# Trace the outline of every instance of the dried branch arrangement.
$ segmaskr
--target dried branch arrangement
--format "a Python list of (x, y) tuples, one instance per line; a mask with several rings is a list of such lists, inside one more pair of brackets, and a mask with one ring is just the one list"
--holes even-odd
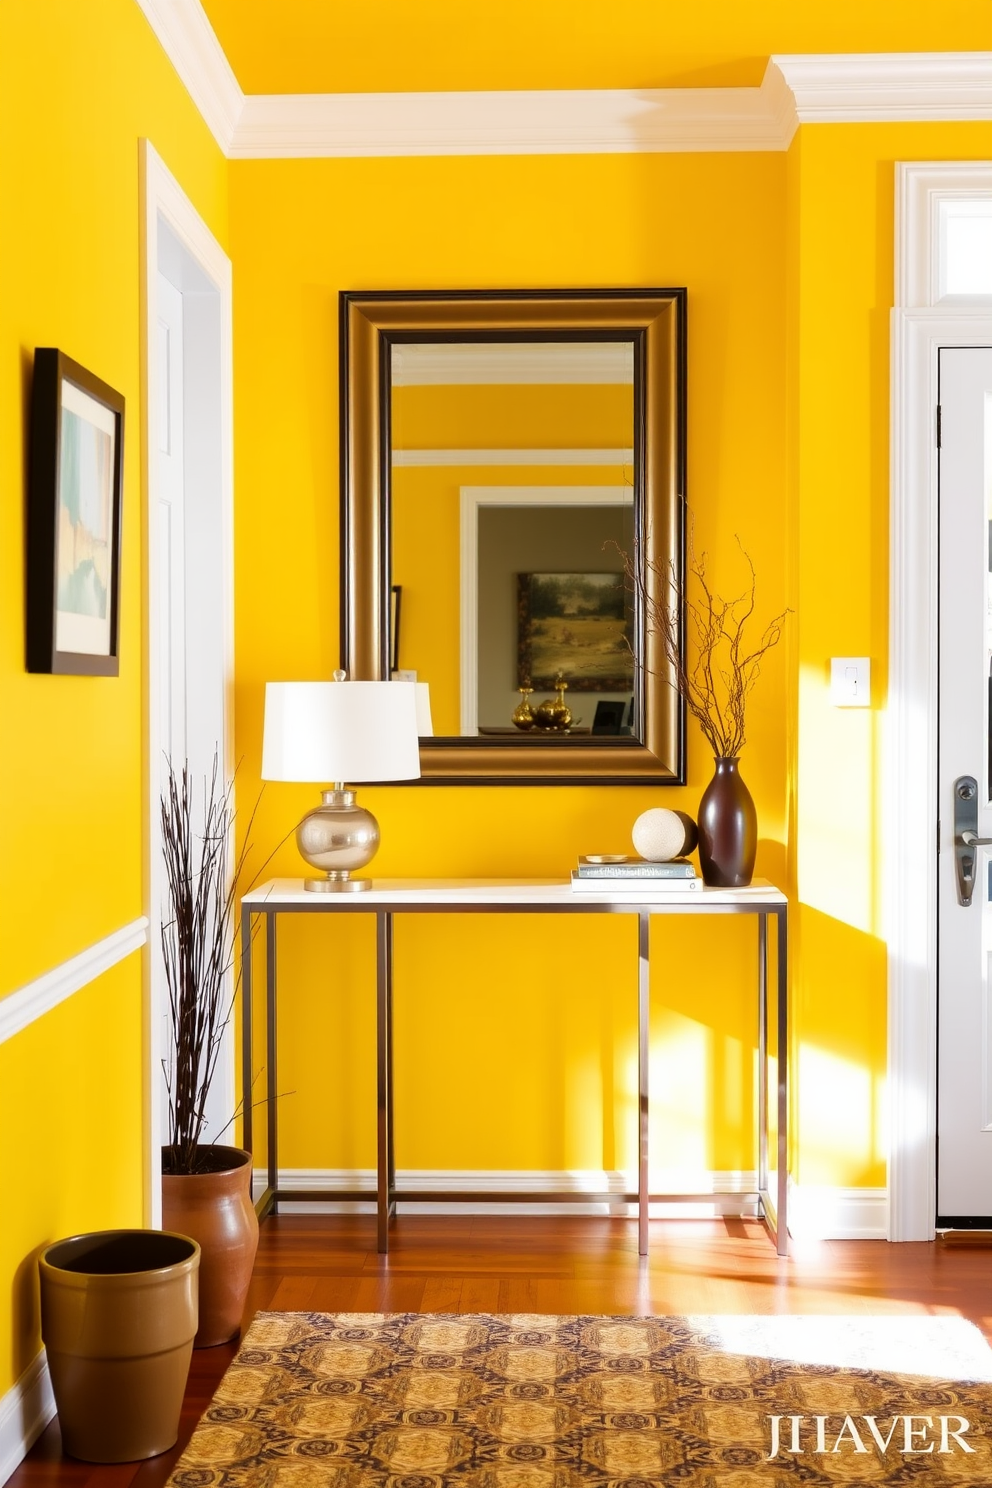
[(169, 908), (160, 930), (171, 1021), (171, 1048), (163, 1062), (169, 1103), (169, 1145), (162, 1160), (166, 1173), (203, 1172), (207, 1154), (201, 1145), (208, 1095), (215, 1073), (223, 1035), (232, 1013), (237, 980), (230, 975), (234, 966), (237, 892), (248, 849), (248, 835), (232, 869), (233, 783), (223, 786), (216, 754), (211, 777), (205, 782), (202, 815), (196, 811), (188, 765), (178, 777), (170, 761), (161, 806), (161, 826)]
[[(680, 583), (672, 564), (648, 561), (648, 567), (657, 582), (649, 589), (630, 555), (622, 554), (626, 582), (638, 595), (644, 607), (646, 628), (658, 635), (676, 686), (716, 758), (737, 758), (746, 742), (746, 704), (759, 674), (762, 657), (781, 640), (788, 608), (772, 619), (758, 638), (751, 641), (756, 593), (756, 576), (753, 562), (738, 538), (738, 542), (749, 571), (749, 582), (739, 595), (726, 600), (714, 591), (709, 580), (705, 551), (697, 557), (690, 539), (685, 583)], [(686, 647), (682, 646), (681, 618), (685, 613)]]

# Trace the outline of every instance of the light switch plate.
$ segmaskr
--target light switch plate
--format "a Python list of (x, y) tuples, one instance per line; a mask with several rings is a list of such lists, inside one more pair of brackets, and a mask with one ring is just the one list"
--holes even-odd
[(838, 707), (870, 707), (870, 657), (835, 657), (831, 659), (830, 700), (832, 705)]

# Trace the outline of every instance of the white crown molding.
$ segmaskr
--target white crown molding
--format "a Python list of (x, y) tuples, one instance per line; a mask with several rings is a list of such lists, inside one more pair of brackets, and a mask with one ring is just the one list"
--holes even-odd
[(176, 71), (222, 151), (228, 155), (245, 102), (245, 96), (199, 0), (136, 0)]
[(609, 342), (441, 343), (396, 343), (390, 350), (391, 386), (581, 384), (634, 386), (633, 340)]
[(235, 159), (322, 156), (706, 152), (785, 150), (800, 123), (992, 119), (992, 53), (867, 54), (771, 57), (761, 88), (622, 90), (248, 96), (230, 152)]
[(992, 52), (968, 52), (795, 55), (773, 55), (768, 70), (777, 70), (793, 99), (798, 124), (813, 123), (948, 121), (972, 121), (992, 119)]
[(55, 1402), (45, 1352), (43, 1348), (16, 1382), (0, 1399), (0, 1484), (4, 1484), (22, 1460), (55, 1413)]
[(244, 95), (199, 0), (136, 0), (225, 155), (238, 159), (455, 155), (773, 151), (786, 149), (799, 123), (992, 119), (992, 52), (772, 56), (760, 88), (594, 90)]
[(760, 88), (653, 90), (580, 90), (248, 96), (230, 150), (231, 158), (274, 158), (537, 154), (586, 154), (774, 150), (786, 147), (778, 120)]
[(147, 939), (148, 919), (140, 917), (48, 972), (0, 1000), (0, 1044), (16, 1035), (37, 1019), (86, 986), (127, 956), (144, 945)]

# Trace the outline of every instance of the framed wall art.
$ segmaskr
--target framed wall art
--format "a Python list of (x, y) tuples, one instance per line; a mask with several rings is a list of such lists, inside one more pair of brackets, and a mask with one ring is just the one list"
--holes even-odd
[(35, 352), (32, 396), (27, 541), (27, 669), (32, 672), (113, 676), (119, 674), (119, 609), (124, 399), (120, 394), (56, 348), (38, 348)]

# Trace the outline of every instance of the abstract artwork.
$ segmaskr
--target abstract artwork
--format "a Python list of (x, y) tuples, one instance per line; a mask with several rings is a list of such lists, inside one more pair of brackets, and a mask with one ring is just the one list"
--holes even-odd
[(27, 663), (29, 671), (106, 675), (118, 675), (121, 480), (124, 400), (118, 393), (59, 351), (41, 347), (35, 352), (28, 521), (28, 614)]

